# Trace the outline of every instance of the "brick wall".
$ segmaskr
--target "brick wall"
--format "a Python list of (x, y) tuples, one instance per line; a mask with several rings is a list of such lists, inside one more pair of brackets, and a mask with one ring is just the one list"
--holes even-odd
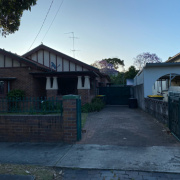
[(87, 103), (90, 103), (93, 96), (90, 95), (90, 90), (88, 89), (78, 89), (78, 95), (82, 96), (81, 97), (81, 99), (82, 105), (83, 105)]
[(73, 143), (77, 141), (77, 126), (76, 119), (77, 115), (76, 108), (76, 99), (64, 99), (63, 102), (63, 111), (64, 109), (63, 116), (63, 125), (64, 137), (64, 141), (69, 143)]
[(52, 98), (52, 97), (56, 98), (58, 95), (57, 96), (58, 90), (46, 90), (46, 94), (47, 98)]
[(10, 116), (8, 115), (4, 116), (0, 116), (0, 141), (3, 142), (58, 142), (63, 140), (63, 136), (62, 123), (63, 122), (62, 118), (58, 115), (47, 115), (45, 116), (41, 115), (35, 116), (37, 115), (17, 115), (19, 116), (13, 115)]
[[(67, 143), (75, 143), (77, 140), (77, 122), (76, 99), (71, 99), (71, 97), (76, 98), (76, 96), (64, 96), (63, 99), (63, 118), (59, 115), (0, 115), (0, 141), (3, 142), (58, 142), (63, 141)], [(79, 132), (81, 133), (81, 128)]]
[(16, 80), (11, 81), (10, 84), (11, 89), (20, 89), (25, 91), (26, 92), (26, 96), (30, 97), (45, 96), (46, 94), (45, 86), (46, 84), (46, 80), (45, 78), (39, 79), (35, 78), (31, 75), (28, 73), (35, 72), (42, 72), (39, 70), (27, 67), (14, 67), (12, 68), (0, 68), (0, 77), (16, 77)]

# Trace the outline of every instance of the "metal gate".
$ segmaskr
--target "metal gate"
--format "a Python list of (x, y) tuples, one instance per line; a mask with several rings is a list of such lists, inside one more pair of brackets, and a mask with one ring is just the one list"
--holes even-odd
[(131, 87), (127, 86), (123, 86), (125, 87), (99, 87), (99, 95), (105, 95), (106, 97), (106, 104), (115, 105), (128, 105), (129, 98), (131, 97), (131, 93), (130, 91)]
[(179, 138), (180, 140), (180, 94), (178, 93), (169, 93), (168, 108), (169, 106), (169, 128), (173, 134)]

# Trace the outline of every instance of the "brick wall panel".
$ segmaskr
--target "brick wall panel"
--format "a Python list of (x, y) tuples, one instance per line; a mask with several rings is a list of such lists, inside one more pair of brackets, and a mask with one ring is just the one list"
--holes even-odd
[[(0, 130), (0, 141), (15, 142), (58, 142), (63, 140), (63, 132), (62, 125), (63, 119), (58, 116), (0, 116), (0, 125), (1, 123)], [(49, 120), (52, 118), (54, 120)]]
[(32, 97), (45, 96), (46, 94), (45, 86), (46, 80), (45, 78), (43, 79), (34, 78), (33, 76), (28, 73), (35, 72), (42, 72), (42, 71), (35, 69), (31, 68), (29, 71), (29, 67), (17, 67), (15, 68), (0, 68), (0, 77), (16, 77), (17, 79), (10, 82), (11, 89), (20, 89), (25, 91), (27, 97)]

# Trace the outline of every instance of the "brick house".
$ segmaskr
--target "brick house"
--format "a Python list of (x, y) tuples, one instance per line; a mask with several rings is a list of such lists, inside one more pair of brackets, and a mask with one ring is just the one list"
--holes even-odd
[(93, 97), (97, 94), (97, 89), (98, 85), (105, 86), (110, 80), (108, 76), (100, 73), (99, 69), (93, 67), (64, 54), (42, 44), (22, 56), (0, 49), (0, 97), (5, 97), (8, 92), (13, 89), (20, 89), (25, 91), (27, 97), (62, 97), (62, 95), (72, 94), (76, 94), (81, 95), (82, 103), (90, 102)]

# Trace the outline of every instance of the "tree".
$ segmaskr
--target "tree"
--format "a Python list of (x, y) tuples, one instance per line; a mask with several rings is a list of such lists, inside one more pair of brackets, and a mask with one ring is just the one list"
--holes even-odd
[(91, 65), (93, 66), (101, 70), (101, 69), (108, 68), (113, 68), (113, 65), (109, 63), (105, 60), (100, 60), (102, 61), (96, 61)]
[(122, 72), (119, 72), (117, 76), (110, 76), (111, 82), (112, 83), (115, 85), (123, 85), (125, 81), (124, 78), (124, 74), (126, 73)]
[(113, 69), (117, 70), (120, 66), (124, 66), (124, 60), (123, 60), (116, 58), (107, 58), (109, 59), (104, 59), (100, 61), (96, 61), (92, 64), (91, 65), (99, 69), (105, 69), (103, 68)]
[(111, 80), (112, 83), (116, 85), (122, 85), (126, 84), (126, 79), (134, 79), (134, 78), (139, 71), (140, 70), (135, 70), (137, 69), (133, 66), (130, 66), (128, 70), (129, 71), (123, 72), (119, 72), (117, 76), (110, 76)]
[(116, 71), (119, 67), (120, 66), (124, 66), (124, 60), (122, 60), (118, 58), (109, 58), (107, 59), (103, 59), (103, 61), (105, 61), (110, 64), (112, 64), (115, 70), (116, 68)]
[(133, 79), (139, 71), (140, 70), (135, 70), (137, 69), (133, 66), (130, 66), (128, 70), (128, 71), (125, 72), (125, 79)]
[(20, 20), (23, 14), (23, 11), (26, 10), (31, 10), (31, 6), (35, 5), (37, 0), (0, 0), (0, 34), (1, 32), (2, 36), (7, 37), (5, 36), (13, 33), (19, 29), (20, 24)]
[[(104, 59), (100, 61), (96, 61), (91, 65), (99, 69), (101, 73), (108, 74), (106, 75), (112, 76), (116, 76), (118, 75), (118, 71), (115, 69), (119, 67), (118, 63), (122, 64), (123, 60), (122, 62), (115, 62), (114, 60), (114, 63), (112, 60), (108, 62), (107, 63), (107, 59)], [(110, 63), (111, 61), (112, 63)], [(112, 64), (113, 62), (114, 64)]]
[(148, 52), (146, 52), (141, 54), (140, 54), (135, 57), (137, 58), (134, 58), (134, 64), (140, 71), (146, 64), (147, 63), (161, 63), (162, 61), (156, 54), (152, 53), (152, 54)]

